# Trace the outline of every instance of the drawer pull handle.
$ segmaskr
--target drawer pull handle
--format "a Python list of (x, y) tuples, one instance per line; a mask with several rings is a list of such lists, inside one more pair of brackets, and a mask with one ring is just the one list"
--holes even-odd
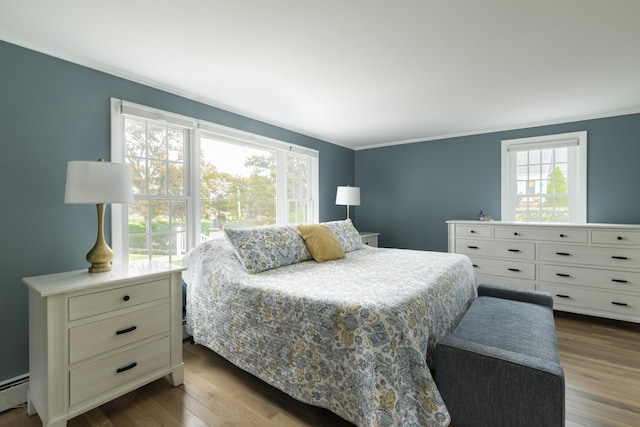
[(560, 273), (556, 273), (557, 276), (562, 277), (571, 277), (571, 275), (570, 274)]
[(520, 250), (518, 249), (508, 249), (509, 252), (520, 252)]
[(125, 295), (123, 298), (123, 301), (128, 301), (130, 300), (130, 296), (129, 295)]
[(116, 331), (116, 335), (120, 335), (128, 333), (136, 330), (137, 328), (137, 326), (131, 326), (131, 327), (121, 330)]
[(618, 236), (617, 239), (618, 240), (623, 240), (623, 237), (622, 236)]
[(556, 252), (557, 255), (564, 256), (571, 256), (571, 254), (570, 253), (562, 252)]
[(472, 234), (475, 234), (477, 232), (474, 230), (470, 230), (471, 235)]
[(478, 265), (476, 264), (471, 265), (475, 268), (478, 268)]
[(614, 259), (623, 260), (628, 260), (628, 257), (622, 256), (613, 256), (610, 258)]
[(120, 368), (117, 369), (117, 373), (121, 373), (127, 371), (136, 367), (137, 365), (137, 363), (135, 362), (131, 363), (131, 364), (124, 367)]
[(518, 236), (520, 234), (518, 232), (514, 232), (513, 234), (514, 236)]
[(561, 234), (560, 233), (559, 237), (563, 238), (567, 236), (565, 234)]
[(621, 283), (628, 283), (628, 281), (623, 279), (611, 279), (612, 282)]
[(476, 246), (468, 245), (467, 247), (470, 249), (478, 249), (478, 247)]
[(629, 306), (627, 305), (629, 304), (620, 302), (614, 301), (610, 302), (614, 305), (621, 306)]
[(508, 268), (509, 271), (515, 272), (519, 272), (522, 270), (515, 268)]
[(570, 296), (569, 295), (561, 294), (556, 294), (557, 297), (562, 298), (570, 298)]

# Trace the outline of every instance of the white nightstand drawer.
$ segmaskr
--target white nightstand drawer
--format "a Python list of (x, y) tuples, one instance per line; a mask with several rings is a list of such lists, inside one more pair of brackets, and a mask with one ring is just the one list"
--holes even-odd
[(69, 298), (69, 319), (70, 321), (116, 310), (144, 303), (169, 297), (170, 284), (168, 279), (164, 279), (131, 286), (126, 286), (105, 291), (86, 294)]
[(69, 331), (69, 363), (74, 363), (92, 356), (106, 352), (170, 330), (170, 314), (169, 303), (164, 304), (145, 309), (72, 328)]
[(359, 232), (363, 244), (366, 245), (373, 247), (378, 247), (378, 239), (379, 233), (371, 232), (366, 232), (360, 231), (362, 232)]
[(506, 227), (496, 227), (495, 232), (495, 237), (498, 238), (522, 240), (539, 240), (565, 242), (576, 243), (587, 243), (587, 230), (570, 228), (564, 229), (556, 228), (504, 226)]
[(572, 263), (590, 265), (596, 265), (608, 267), (629, 268), (633, 268), (637, 269), (640, 264), (640, 249), (616, 248), (588, 246), (552, 245), (540, 244), (540, 259), (544, 261), (549, 261), (559, 263)]
[(170, 365), (170, 338), (167, 337), (112, 356), (70, 371), (69, 375), (70, 387), (70, 406), (97, 396), (109, 390), (125, 384), (128, 382), (137, 380), (143, 376), (157, 370), (167, 370)]
[(513, 260), (513, 261), (478, 258), (473, 257), (471, 258), (474, 270), (479, 275), (493, 275), (514, 278), (518, 279), (533, 280), (535, 279), (535, 264)]
[(491, 227), (486, 225), (456, 225), (456, 231), (455, 229), (456, 236), (463, 237), (491, 237)]
[(498, 241), (490, 240), (456, 239), (456, 252), (472, 256), (486, 256), (527, 260), (535, 260), (535, 243)]
[(636, 232), (621, 230), (592, 230), (592, 243), (599, 243), (621, 245), (640, 245), (640, 232)]
[(566, 306), (582, 308), (620, 314), (626, 316), (636, 316), (640, 315), (640, 296), (617, 293), (604, 292), (571, 286), (554, 285), (541, 283), (540, 289), (551, 293), (554, 300), (554, 307), (562, 308), (562, 306)]
[(597, 287), (604, 290), (616, 290), (626, 292), (636, 292), (640, 293), (640, 273), (615, 270), (595, 269), (575, 266), (543, 264), (540, 267), (540, 279), (541, 281), (572, 285)]

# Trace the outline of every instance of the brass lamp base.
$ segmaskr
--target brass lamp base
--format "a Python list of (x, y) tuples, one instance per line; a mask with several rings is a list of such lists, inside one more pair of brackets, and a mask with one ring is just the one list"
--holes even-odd
[(112, 269), (111, 264), (113, 257), (113, 252), (104, 239), (104, 214), (106, 205), (104, 203), (96, 204), (98, 216), (98, 233), (96, 242), (92, 249), (86, 254), (86, 259), (92, 266), (88, 268), (90, 273), (97, 273), (110, 271)]

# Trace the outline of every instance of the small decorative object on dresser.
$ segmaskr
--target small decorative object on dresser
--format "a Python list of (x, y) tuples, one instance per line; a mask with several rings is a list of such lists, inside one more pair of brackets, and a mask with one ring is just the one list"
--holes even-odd
[(177, 386), (183, 383), (182, 345), (181, 276), (184, 267), (148, 262), (126, 265), (117, 265), (107, 274), (90, 273), (85, 270), (23, 278), (29, 289), (29, 367), (28, 414), (38, 413), (45, 427), (65, 427), (67, 420), (168, 374), (172, 385)]
[(359, 233), (361, 237), (363, 244), (373, 247), (378, 247), (378, 237), (381, 233), (372, 232), (360, 231)]
[(553, 295), (554, 309), (559, 310), (640, 323), (640, 225), (594, 224), (549, 224), (511, 222), (447, 221), (449, 230), (449, 252), (465, 254), (471, 258), (479, 282), (514, 287), (547, 291)]

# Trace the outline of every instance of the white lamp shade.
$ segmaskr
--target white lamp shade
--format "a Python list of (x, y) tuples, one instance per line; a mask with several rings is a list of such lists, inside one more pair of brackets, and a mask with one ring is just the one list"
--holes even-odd
[(133, 203), (132, 183), (129, 165), (100, 161), (69, 161), (67, 168), (65, 203), (72, 204), (124, 203)]
[(336, 205), (343, 205), (360, 206), (360, 187), (338, 186), (336, 196)]

